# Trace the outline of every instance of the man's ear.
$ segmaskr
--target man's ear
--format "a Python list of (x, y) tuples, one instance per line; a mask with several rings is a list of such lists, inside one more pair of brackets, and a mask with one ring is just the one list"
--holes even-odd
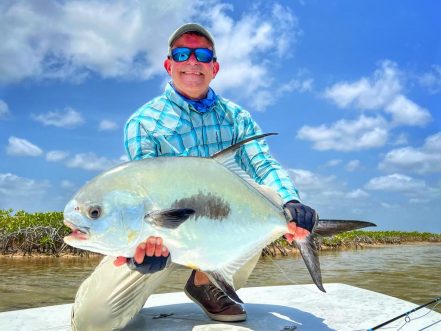
[(171, 61), (168, 57), (164, 62), (164, 64), (163, 64), (165, 69), (170, 76), (171, 76)]
[(212, 78), (214, 79), (219, 71), (220, 69), (220, 67), (219, 62), (215, 61), (214, 63), (213, 61), (213, 76)]

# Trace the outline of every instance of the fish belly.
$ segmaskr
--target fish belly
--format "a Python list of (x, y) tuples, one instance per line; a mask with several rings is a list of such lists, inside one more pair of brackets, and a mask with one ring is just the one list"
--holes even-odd
[(209, 219), (192, 220), (181, 226), (178, 230), (171, 233), (163, 240), (170, 251), (173, 262), (195, 269), (208, 270), (215, 270), (231, 266), (238, 269), (268, 244), (278, 238), (286, 232), (286, 222), (282, 221), (278, 218), (266, 219), (265, 222), (253, 222), (253, 219), (241, 220), (232, 218), (223, 222), (216, 223)]

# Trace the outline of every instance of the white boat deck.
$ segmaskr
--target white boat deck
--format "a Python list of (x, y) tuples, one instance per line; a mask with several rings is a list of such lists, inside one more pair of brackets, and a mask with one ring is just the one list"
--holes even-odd
[[(200, 308), (186, 297), (183, 292), (152, 295), (142, 310), (124, 330), (128, 331), (143, 330), (196, 330), (201, 331), (240, 330), (291, 331), (310, 330), (315, 331), (328, 330), (366, 330), (413, 309), (418, 305), (403, 300), (355, 287), (342, 284), (324, 284), (328, 293), (322, 293), (313, 285), (301, 285), (243, 288), (237, 292), (245, 303), (248, 316), (247, 321), (239, 323), (218, 323), (207, 318)], [(52, 330), (61, 331), (70, 330), (70, 316), (71, 304), (61, 305), (0, 313), (0, 330), (9, 331), (47, 331)], [(386, 326), (380, 330), (398, 330), (403, 331), (426, 330), (430, 331), (441, 330), (441, 314), (424, 308), (410, 315), (410, 322), (405, 322), (404, 317)]]

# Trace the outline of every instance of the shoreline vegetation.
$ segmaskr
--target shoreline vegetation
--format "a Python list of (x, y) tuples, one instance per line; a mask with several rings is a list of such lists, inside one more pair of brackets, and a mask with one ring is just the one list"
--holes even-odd
[[(63, 212), (29, 213), (20, 210), (14, 213), (12, 209), (6, 210), (0, 209), (0, 256), (18, 256), (29, 257), (43, 256), (62, 257), (67, 256), (72, 257), (87, 257), (100, 256), (98, 254), (70, 247), (63, 242), (63, 237), (68, 235), (71, 231), (63, 223)], [(392, 245), (422, 243), (441, 243), (441, 234), (422, 232), (384, 231), (370, 231), (356, 230), (326, 238), (321, 237), (315, 238), (316, 245), (321, 250), (356, 249), (386, 245)], [(284, 238), (280, 238), (265, 247), (262, 252), (262, 256), (269, 256), (298, 254), (297, 248), (289, 244)]]

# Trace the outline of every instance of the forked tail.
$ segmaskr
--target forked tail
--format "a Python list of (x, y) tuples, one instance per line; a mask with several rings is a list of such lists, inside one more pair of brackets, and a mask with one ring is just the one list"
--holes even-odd
[(340, 233), (371, 226), (376, 226), (374, 223), (354, 220), (336, 220), (325, 219), (321, 220), (317, 220), (314, 228), (311, 234), (300, 240), (294, 240), (300, 252), (308, 270), (315, 284), (321, 291), (326, 292), (323, 286), (320, 265), (318, 254), (318, 250), (314, 240), (314, 236), (331, 236)]

